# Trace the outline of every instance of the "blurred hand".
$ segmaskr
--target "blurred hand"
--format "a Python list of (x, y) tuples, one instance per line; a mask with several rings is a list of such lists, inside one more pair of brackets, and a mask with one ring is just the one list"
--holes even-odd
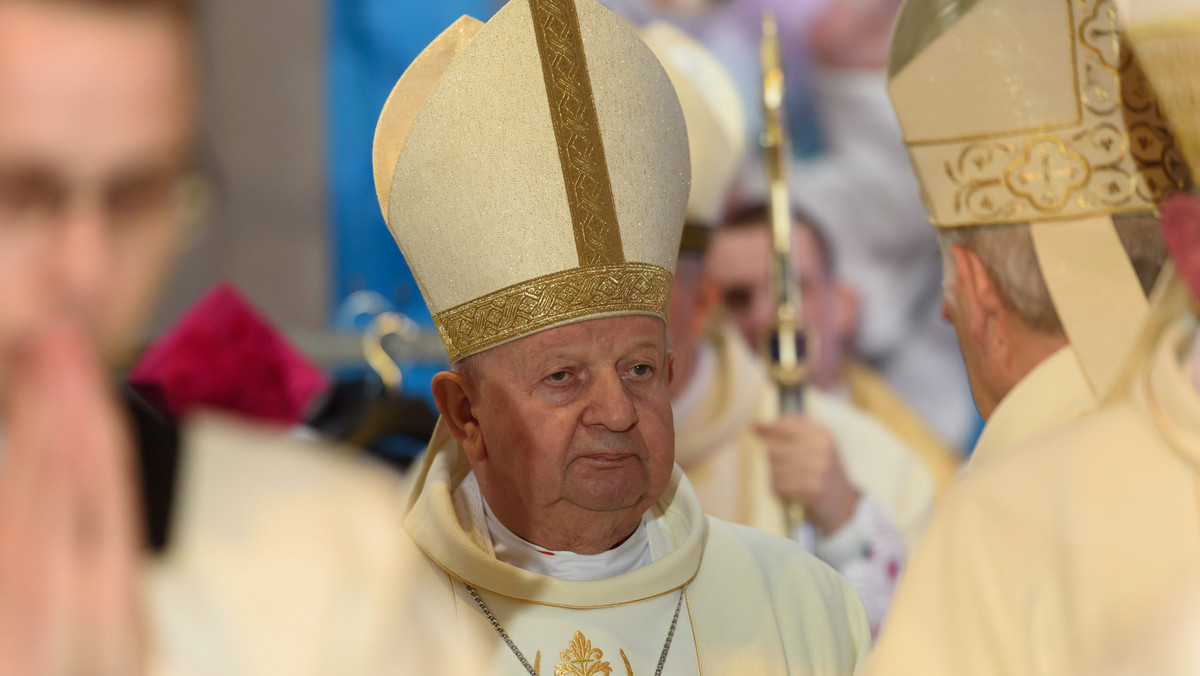
[(900, 0), (831, 0), (823, 11), (816, 18), (810, 29), (808, 38), (810, 51), (814, 59), (829, 67), (882, 70), (886, 67), (892, 30), (900, 4)]
[(773, 491), (782, 499), (796, 502), (803, 506), (813, 524), (825, 534), (832, 534), (848, 522), (853, 515), (859, 499), (859, 493), (849, 481), (844, 471), (833, 436), (828, 428), (802, 415), (788, 415), (773, 424), (759, 424), (756, 430), (766, 445), (770, 466)]
[(96, 355), (83, 332), (63, 322), (48, 329), (28, 345), (18, 359), (3, 403), (4, 443), (0, 465), (0, 664), (4, 673), (26, 676), (56, 676), (66, 673), (99, 676), (137, 675), (142, 669), (141, 627), (137, 592), (141, 529), (135, 518), (131, 449), (122, 421), (106, 387), (104, 374)]

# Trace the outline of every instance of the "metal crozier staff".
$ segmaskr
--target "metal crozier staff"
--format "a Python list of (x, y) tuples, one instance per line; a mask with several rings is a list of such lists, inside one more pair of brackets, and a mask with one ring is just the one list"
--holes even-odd
[[(787, 165), (791, 150), (785, 122), (785, 83), (777, 22), (774, 13), (764, 12), (761, 51), (763, 70), (763, 107), (766, 126), (763, 141), (769, 184), (769, 200), (773, 245), (771, 271), (771, 286), (775, 307), (775, 323), (763, 348), (778, 395), (778, 414), (802, 413), (807, 373), (807, 355), (811, 345), (804, 325), (798, 276), (793, 273), (794, 261), (792, 223), (792, 212), (787, 181)], [(787, 519), (792, 529), (805, 521), (803, 506), (790, 501), (787, 506)]]
[(778, 388), (780, 414), (801, 412), (803, 408), (803, 393), (807, 378), (806, 360), (809, 340), (803, 321), (799, 283), (792, 269), (794, 265), (791, 207), (787, 181), (787, 164), (791, 150), (784, 115), (785, 83), (777, 23), (773, 13), (765, 11), (763, 21), (763, 37), (761, 51), (763, 66), (763, 101), (766, 129), (763, 139), (769, 184), (769, 198), (773, 243), (771, 284), (776, 307), (775, 324), (764, 350), (771, 366), (771, 375)]

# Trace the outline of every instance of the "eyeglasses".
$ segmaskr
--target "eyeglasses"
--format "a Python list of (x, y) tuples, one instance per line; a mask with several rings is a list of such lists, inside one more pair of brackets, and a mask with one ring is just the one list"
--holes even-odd
[(52, 170), (35, 166), (0, 167), (0, 246), (11, 252), (39, 253), (53, 241), (72, 213), (82, 209), (98, 216), (113, 236), (136, 236), (150, 228), (182, 228), (186, 231), (195, 229), (207, 213), (211, 200), (210, 182), (201, 170), (157, 167), (132, 171), (95, 182), (74, 183)]

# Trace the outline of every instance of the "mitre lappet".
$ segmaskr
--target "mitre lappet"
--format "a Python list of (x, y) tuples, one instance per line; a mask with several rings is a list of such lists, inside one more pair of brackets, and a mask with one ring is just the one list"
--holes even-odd
[(380, 116), (374, 146), (374, 172), (380, 205), (389, 227), (410, 266), (452, 362), (543, 330), (588, 319), (625, 315), (652, 315), (664, 320), (689, 192), (690, 170), (686, 130), (680, 105), (660, 62), (623, 21), (591, 0), (510, 2), (485, 24), (464, 16), (437, 38), (414, 62), (397, 83)]
[(1113, 224), (1113, 215), (1154, 210), (1161, 199), (1191, 186), (1187, 166), (1139, 66), (1127, 48), (1113, 0), (909, 0), (897, 21), (889, 62), (889, 88), (931, 223), (939, 229), (1029, 223), (1039, 264), (1063, 328), (1095, 393), (1101, 398), (1115, 385), (1124, 357), (1133, 346), (1149, 305)]

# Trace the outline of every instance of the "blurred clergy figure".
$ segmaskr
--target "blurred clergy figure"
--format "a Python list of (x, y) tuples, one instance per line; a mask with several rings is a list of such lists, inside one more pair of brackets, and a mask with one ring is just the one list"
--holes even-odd
[(196, 131), (195, 10), (188, 0), (0, 0), (0, 672), (25, 676), (60, 674), (395, 674), (391, 651), (406, 655), (405, 663), (426, 674), (469, 664), (470, 646), (435, 651), (438, 639), (420, 628), (439, 624), (435, 608), (414, 628), (393, 621), (401, 607), (417, 613), (404, 588), (406, 540), (398, 534), (403, 494), (388, 474), (256, 429), (212, 419), (187, 425), (176, 443), (130, 425), (130, 412), (111, 390), (108, 370), (130, 352), (197, 208), (192, 150)]
[(460, 633), (490, 642), (494, 674), (850, 674), (859, 664), (871, 639), (862, 605), (848, 583), (793, 541), (705, 516), (700, 498), (676, 463), (669, 384), (674, 367), (665, 324), (689, 189), (688, 139), (680, 104), (661, 64), (626, 23), (592, 0), (512, 0), (485, 24), (463, 17), (434, 42), (403, 75), (382, 112), (376, 138), (375, 169), (382, 210), (422, 289), (454, 367), (432, 382), (441, 421), (417, 474), (404, 526), (426, 558), (427, 597), (455, 611)]
[[(804, 542), (811, 540), (814, 553), (845, 576), (862, 598), (873, 629), (877, 628), (888, 606), (909, 544), (914, 545), (929, 515), (934, 495), (930, 473), (908, 447), (878, 423), (850, 406), (813, 388), (806, 393), (807, 416), (797, 414), (775, 420), (773, 388), (764, 365), (718, 311), (721, 293), (704, 257), (714, 230), (719, 224), (731, 180), (741, 158), (744, 121), (730, 76), (709, 52), (682, 32), (662, 23), (645, 27), (642, 36), (664, 65), (680, 98), (689, 136), (692, 182), (672, 295), (669, 324), (675, 358), (671, 389), (676, 431), (676, 460), (694, 486), (706, 513)], [(786, 500), (802, 504), (813, 528), (788, 522)], [(767, 255), (758, 255), (758, 268), (766, 276)], [(833, 323), (810, 313), (809, 319), (828, 327)]]
[[(1194, 121), (1195, 110), (1166, 97), (1158, 100), (1125, 41), (1113, 2), (986, 0), (965, 4), (911, 0), (901, 14), (892, 53), (892, 92), (935, 225), (959, 228), (942, 237), (950, 281), (949, 312), (958, 330), (980, 409), (992, 413), (971, 472), (944, 500), (898, 594), (894, 612), (868, 671), (877, 674), (1094, 674), (1200, 577), (1200, 529), (1197, 524), (1196, 425), (1200, 412), (1193, 374), (1194, 317), (1179, 279), (1165, 273), (1148, 303), (1141, 290), (1154, 278), (1159, 237), (1156, 202), (1187, 187), (1189, 171), (1161, 113)], [(1164, 225), (1195, 218), (1195, 201), (1183, 194), (1164, 203)], [(1167, 54), (1138, 51), (1145, 65), (1178, 66)], [(1195, 223), (1182, 230), (1188, 255), (1198, 249)]]

